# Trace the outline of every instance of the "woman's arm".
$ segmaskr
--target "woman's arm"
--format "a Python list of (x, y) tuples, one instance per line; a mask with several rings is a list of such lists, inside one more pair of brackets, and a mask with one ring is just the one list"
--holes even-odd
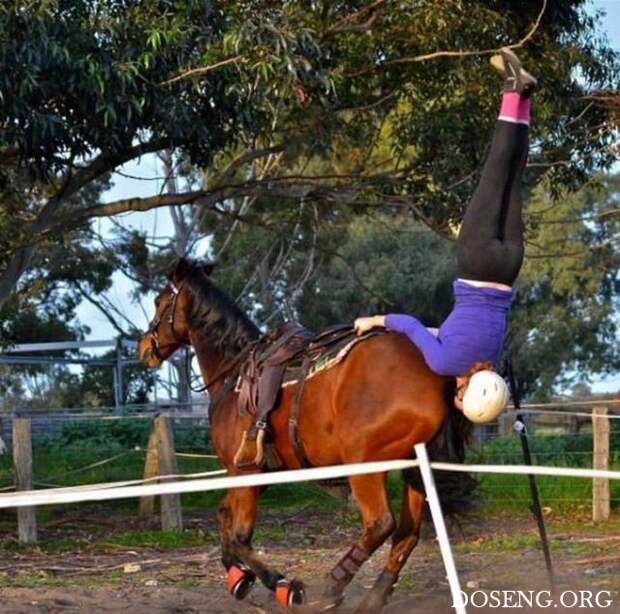
[(432, 333), (416, 318), (405, 314), (388, 314), (384, 319), (384, 325), (387, 330), (403, 333), (419, 348), (423, 355), (428, 366), (435, 372), (442, 375), (454, 375), (451, 373), (446, 372), (446, 362), (445, 349), (439, 339)]

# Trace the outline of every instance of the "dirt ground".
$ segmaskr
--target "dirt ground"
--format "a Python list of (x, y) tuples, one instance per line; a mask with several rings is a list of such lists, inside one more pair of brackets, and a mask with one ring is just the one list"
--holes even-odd
[[(163, 613), (244, 612), (256, 614), (281, 611), (268, 591), (258, 583), (245, 602), (238, 602), (228, 596), (220, 562), (212, 514), (186, 514), (185, 521), (192, 544), (182, 537), (177, 545), (164, 540), (159, 544), (156, 532), (146, 533), (147, 537), (140, 541), (146, 523), (126, 514), (103, 514), (95, 509), (86, 515), (82, 509), (77, 516), (65, 511), (39, 528), (40, 547), (23, 549), (14, 544), (14, 525), (8, 515), (0, 519), (0, 537), (5, 545), (0, 553), (0, 612), (22, 613), (99, 612)], [(549, 588), (544, 563), (538, 544), (535, 524), (530, 518), (495, 516), (488, 518), (472, 515), (448, 524), (462, 587), (468, 595), (478, 592), (478, 606), (490, 590), (544, 590)], [(595, 611), (620, 613), (620, 517), (596, 527), (585, 518), (547, 518), (558, 590), (548, 608), (516, 608), (528, 612), (572, 612)], [(320, 589), (322, 579), (354, 540), (359, 530), (356, 519), (349, 514), (300, 511), (268, 513), (261, 520), (254, 544), (271, 565), (308, 583), (310, 602)], [(438, 614), (452, 612), (448, 584), (431, 526), (427, 523), (420, 543), (412, 555), (384, 613), (391, 614), (408, 612)], [(354, 612), (383, 566), (389, 546), (384, 546), (370, 559), (348, 589), (346, 600), (337, 612)], [(562, 607), (560, 596), (563, 591), (570, 591), (563, 604), (571, 606), (579, 590), (601, 592), (614, 602), (607, 607)], [(469, 607), (469, 612), (514, 612), (515, 608)]]

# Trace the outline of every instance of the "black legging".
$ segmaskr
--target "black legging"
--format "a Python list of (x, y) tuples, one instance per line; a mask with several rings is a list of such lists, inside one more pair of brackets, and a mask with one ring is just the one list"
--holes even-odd
[(528, 125), (497, 120), (489, 154), (486, 161), (476, 190), (467, 208), (457, 242), (458, 276), (465, 279), (493, 282), (512, 285), (520, 270), (524, 254), (522, 213), (521, 180), (528, 153)]

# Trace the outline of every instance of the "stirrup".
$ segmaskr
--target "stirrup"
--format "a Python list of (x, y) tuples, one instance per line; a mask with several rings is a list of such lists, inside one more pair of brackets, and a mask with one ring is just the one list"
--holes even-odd
[(259, 428), (256, 438), (256, 453), (254, 459), (249, 461), (243, 461), (245, 450), (246, 452), (246, 447), (250, 440), (248, 440), (248, 432), (246, 429), (243, 433), (242, 440), (233, 460), (235, 466), (239, 469), (249, 468), (253, 467), (260, 468), (264, 461), (264, 450), (265, 428)]

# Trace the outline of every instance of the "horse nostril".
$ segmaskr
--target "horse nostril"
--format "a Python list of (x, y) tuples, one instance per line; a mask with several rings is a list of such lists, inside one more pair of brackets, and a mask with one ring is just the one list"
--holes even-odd
[(148, 346), (139, 347), (138, 351), (138, 355), (139, 359), (143, 362), (147, 362), (150, 360), (152, 353), (152, 349), (147, 345)]

